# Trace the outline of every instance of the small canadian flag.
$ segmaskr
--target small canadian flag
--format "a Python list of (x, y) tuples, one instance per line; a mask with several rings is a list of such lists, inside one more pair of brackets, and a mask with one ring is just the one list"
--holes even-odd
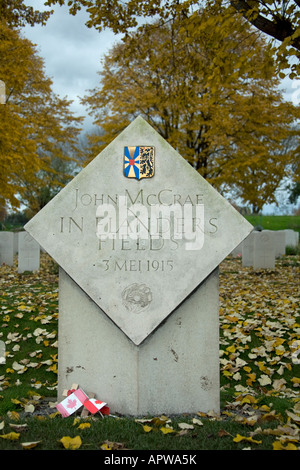
[(60, 403), (56, 406), (56, 407), (63, 417), (65, 417), (69, 416), (79, 409), (82, 405), (83, 406), (86, 401), (90, 399), (89, 398), (80, 388), (77, 390), (75, 390), (70, 394)]
[(105, 405), (107, 405), (105, 402), (98, 400), (95, 398), (91, 398), (84, 403), (84, 407), (88, 409), (88, 411), (94, 414), (99, 411), (101, 411), (102, 414), (109, 414), (109, 408)]
[(90, 413), (94, 414), (100, 410), (101, 414), (109, 415), (109, 408), (106, 403), (95, 398), (89, 398), (82, 389), (78, 388), (79, 389), (73, 389), (66, 391), (67, 397), (60, 403), (56, 405), (56, 407), (63, 417), (68, 417), (76, 411), (81, 407), (84, 406)]

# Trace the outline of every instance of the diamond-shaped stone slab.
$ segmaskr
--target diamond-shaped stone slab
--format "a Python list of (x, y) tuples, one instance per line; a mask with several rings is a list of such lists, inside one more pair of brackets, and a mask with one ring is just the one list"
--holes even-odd
[[(252, 226), (165, 141), (143, 118), (139, 116), (24, 227), (116, 325), (137, 345), (156, 329), (165, 318), (193, 291), (252, 230)], [(139, 166), (140, 176), (129, 177), (128, 164)], [(145, 155), (137, 158), (134, 147), (141, 147)], [(151, 160), (146, 160), (151, 153)]]

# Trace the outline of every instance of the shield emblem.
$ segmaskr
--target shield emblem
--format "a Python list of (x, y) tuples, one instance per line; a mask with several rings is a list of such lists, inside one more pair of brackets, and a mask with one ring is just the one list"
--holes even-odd
[(124, 148), (124, 175), (128, 178), (135, 178), (138, 180), (145, 178), (150, 178), (154, 176), (154, 146), (139, 146), (131, 147), (129, 146)]

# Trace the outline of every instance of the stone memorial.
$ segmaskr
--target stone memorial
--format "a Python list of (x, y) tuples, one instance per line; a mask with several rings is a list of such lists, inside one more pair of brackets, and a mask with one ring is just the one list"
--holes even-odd
[(14, 235), (12, 232), (4, 231), (0, 231), (0, 265), (4, 264), (9, 266), (13, 266), (14, 262)]
[(19, 232), (18, 237), (18, 273), (22, 273), (25, 271), (38, 271), (40, 267), (40, 245), (36, 241), (29, 233), (25, 232)]
[(19, 232), (13, 232), (13, 250), (14, 256), (17, 255), (18, 251), (19, 236)]
[(255, 231), (252, 231), (246, 238), (242, 243), (242, 266), (245, 267), (252, 267), (253, 265), (254, 244), (254, 237)]
[(275, 258), (277, 258), (285, 255), (285, 247), (286, 249), (285, 242), (285, 232), (282, 230), (275, 231), (271, 230), (263, 230), (263, 233), (269, 233), (274, 237), (275, 253)]
[(286, 229), (285, 231), (284, 229), (285, 237), (285, 242), (287, 248), (287, 246), (292, 247), (297, 247), (299, 243), (299, 233), (295, 231), (290, 229)]
[(106, 402), (111, 411), (132, 415), (170, 413), (219, 411), (219, 355), (218, 266), (254, 228), (222, 197), (142, 118), (138, 117), (24, 227), (60, 266), (58, 345), (58, 399), (62, 398), (62, 392), (76, 382), (87, 392), (93, 392), (98, 399)]
[(269, 231), (263, 231), (261, 232), (254, 232), (254, 243), (253, 266), (254, 269), (275, 269), (275, 237), (273, 232)]

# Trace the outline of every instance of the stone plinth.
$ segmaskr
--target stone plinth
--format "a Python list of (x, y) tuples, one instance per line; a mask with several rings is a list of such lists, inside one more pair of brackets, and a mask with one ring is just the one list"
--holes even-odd
[(217, 269), (221, 261), (236, 248), (252, 230), (252, 226), (191, 167), (158, 133), (141, 118), (137, 118), (24, 227), (61, 267), (59, 327), (59, 391), (76, 382), (85, 390), (94, 392), (115, 411), (131, 414), (141, 413), (198, 411), (218, 408), (219, 396), (218, 294)]

